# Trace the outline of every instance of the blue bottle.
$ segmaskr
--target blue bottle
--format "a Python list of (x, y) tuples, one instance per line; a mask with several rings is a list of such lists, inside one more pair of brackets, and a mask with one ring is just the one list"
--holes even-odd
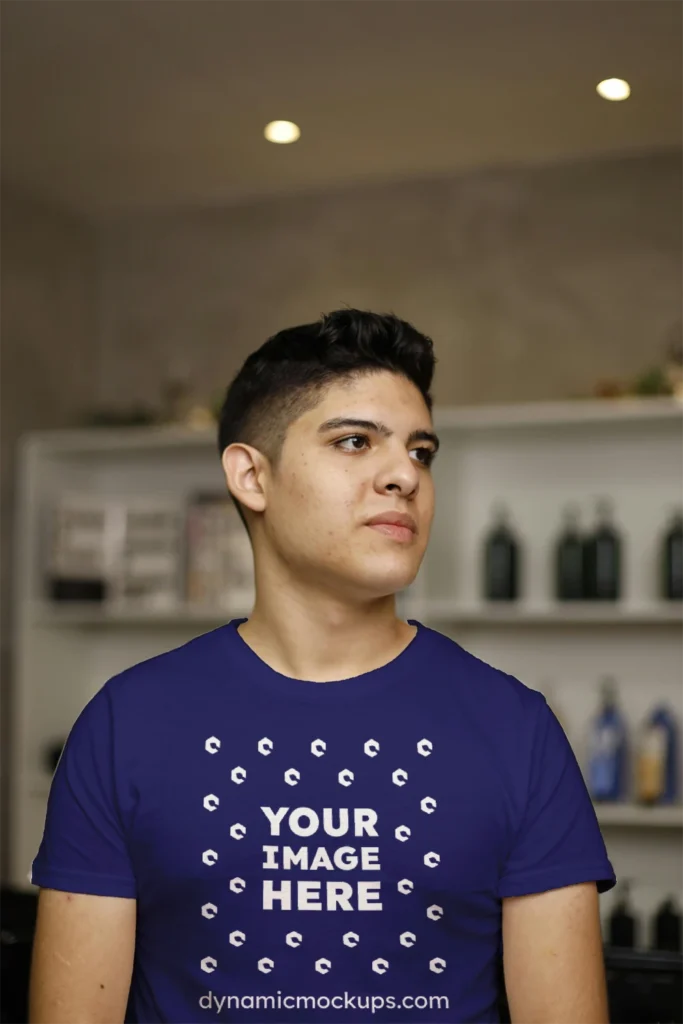
[(637, 770), (637, 796), (638, 802), (649, 805), (674, 803), (677, 798), (677, 779), (678, 745), (677, 727), (672, 714), (665, 705), (659, 705), (653, 709), (641, 730), (638, 743)]
[(617, 689), (615, 681), (610, 677), (605, 677), (601, 683), (601, 707), (592, 725), (589, 746), (588, 777), (588, 788), (593, 801), (616, 802), (624, 799), (625, 791), (626, 747), (626, 729), (623, 717), (617, 705)]

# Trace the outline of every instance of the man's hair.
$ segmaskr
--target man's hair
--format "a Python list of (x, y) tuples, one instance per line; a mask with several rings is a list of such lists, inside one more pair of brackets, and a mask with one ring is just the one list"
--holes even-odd
[[(218, 446), (220, 455), (231, 443), (242, 442), (255, 448), (267, 457), (272, 467), (277, 467), (288, 427), (303, 414), (316, 406), (330, 386), (363, 374), (387, 370), (407, 378), (419, 389), (430, 412), (432, 408), (431, 386), (435, 363), (432, 340), (393, 314), (380, 314), (352, 309), (342, 309), (324, 315), (316, 322), (285, 329), (274, 335), (249, 356), (228, 387), (219, 417)], [(243, 523), (247, 525), (240, 503), (232, 496)]]

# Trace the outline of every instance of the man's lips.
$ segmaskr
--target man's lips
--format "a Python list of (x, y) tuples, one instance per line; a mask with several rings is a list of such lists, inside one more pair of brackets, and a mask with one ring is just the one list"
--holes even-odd
[(413, 516), (406, 512), (395, 510), (388, 510), (371, 517), (366, 524), (375, 530), (397, 541), (406, 543), (412, 541), (417, 533), (417, 523)]
[(413, 540), (415, 536), (414, 531), (407, 527), (396, 524), (380, 522), (368, 524), (372, 529), (382, 533), (398, 541), (409, 542)]

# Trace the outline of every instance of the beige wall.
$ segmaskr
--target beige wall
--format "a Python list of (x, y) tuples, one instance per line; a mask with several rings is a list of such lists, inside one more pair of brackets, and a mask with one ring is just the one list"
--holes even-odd
[(160, 376), (169, 368), (190, 370), (202, 395), (221, 389), (246, 356), (272, 332), (345, 304), (398, 312), (434, 337), (439, 362), (435, 388), (437, 402), (470, 403), (553, 399), (590, 392), (597, 377), (632, 375), (660, 356), (662, 334), (681, 314), (681, 153), (666, 153), (540, 168), (482, 171), (446, 180), (360, 188), (312, 196), (276, 199), (231, 209), (128, 219), (107, 225), (103, 232), (104, 275), (98, 391), (104, 399), (157, 399)]
[[(92, 397), (96, 353), (95, 336), (95, 250), (93, 233), (88, 227), (54, 209), (41, 205), (3, 185), (1, 232), (1, 344), (0, 415), (2, 519), (1, 524), (0, 593), (2, 601), (0, 655), (0, 697), (2, 704), (1, 768), (2, 772), (2, 816), (6, 816), (11, 736), (9, 726), (11, 710), (10, 657), (12, 538), (14, 505), (16, 496), (15, 459), (17, 439), (26, 430), (70, 425)], [(7, 828), (2, 826), (1, 875), (7, 863)]]

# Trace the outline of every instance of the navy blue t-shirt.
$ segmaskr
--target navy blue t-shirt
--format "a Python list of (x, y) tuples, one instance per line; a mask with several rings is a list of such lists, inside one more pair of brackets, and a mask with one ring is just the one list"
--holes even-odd
[(501, 899), (594, 880), (602, 892), (616, 881), (582, 775), (565, 734), (542, 694), (476, 658), (451, 639), (417, 622), (416, 636), (392, 662), (357, 677), (324, 683), (292, 679), (269, 668), (239, 635), (239, 619), (123, 672), (108, 681), (85, 706), (69, 734), (51, 786), (43, 839), (32, 867), (32, 883), (43, 888), (137, 899), (136, 951), (127, 1020), (139, 1022), (429, 1022), (497, 1022), (496, 958), (501, 952)]

